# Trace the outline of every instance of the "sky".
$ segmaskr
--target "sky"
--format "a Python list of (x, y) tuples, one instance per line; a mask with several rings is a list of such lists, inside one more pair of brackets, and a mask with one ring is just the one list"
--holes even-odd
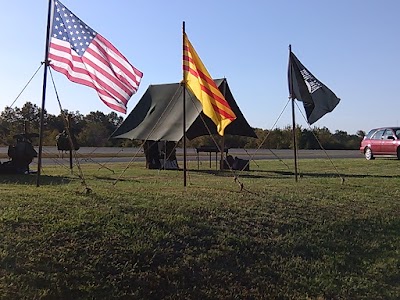
[[(138, 92), (132, 96), (128, 104), (128, 113), (133, 109), (149, 85), (178, 82), (182, 79), (182, 24), (185, 20), (187, 35), (211, 75), (215, 78), (227, 78), (231, 90), (241, 110), (251, 126), (264, 129), (283, 128), (292, 124), (287, 81), (288, 49), (290, 44), (293, 52), (308, 70), (335, 93), (341, 100), (336, 108), (312, 125), (320, 128), (327, 127), (332, 133), (339, 129), (353, 135), (359, 130), (368, 131), (372, 128), (384, 126), (400, 126), (399, 106), (400, 100), (397, 90), (400, 85), (398, 73), (399, 68), (400, 20), (400, 0), (339, 0), (331, 1), (309, 0), (283, 0), (279, 1), (261, 0), (205, 0), (201, 1), (165, 0), (142, 1), (132, 0), (84, 0), (65, 0), (61, 2), (83, 21), (111, 42), (133, 65), (144, 73)], [(30, 0), (12, 1), (0, 0), (2, 15), (0, 19), (0, 32), (3, 42), (0, 48), (0, 112), (7, 106), (21, 107), (28, 101), (42, 107), (43, 66), (21, 95), (16, 99), (44, 59), (48, 0)], [(85, 115), (93, 111), (101, 111), (106, 114), (113, 111), (102, 103), (93, 89), (71, 82), (62, 74), (52, 71), (62, 108)], [(48, 77), (45, 109), (50, 113), (58, 115), (60, 110), (52, 82)], [(303, 128), (309, 129), (301, 101), (296, 104), (296, 123)]]

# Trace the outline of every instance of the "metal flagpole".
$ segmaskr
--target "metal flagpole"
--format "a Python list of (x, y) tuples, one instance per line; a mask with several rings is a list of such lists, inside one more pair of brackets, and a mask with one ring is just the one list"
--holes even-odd
[(295, 100), (292, 94), (293, 88), (293, 83), (292, 79), (293, 73), (292, 75), (291, 56), (291, 45), (289, 45), (289, 64), (290, 80), (289, 85), (290, 83), (290, 96), (292, 107), (292, 124), (293, 144), (294, 154), (295, 174), (295, 180), (297, 183), (298, 179), (297, 159), (297, 150), (296, 133), (295, 110), (295, 106), (294, 102)]
[(45, 55), (44, 64), (45, 64), (43, 80), (42, 97), (42, 103), (40, 117), (40, 122), (39, 141), (38, 162), (37, 173), (36, 186), (39, 187), (40, 185), (40, 179), (42, 159), (43, 141), (44, 118), (46, 92), (47, 73), (49, 63), (48, 58), (49, 49), (50, 33), (51, 26), (52, 6), (53, 0), (49, 0), (48, 9), (46, 40), (45, 51)]
[[(186, 163), (187, 159), (186, 154), (186, 88), (185, 75), (185, 71), (183, 63), (183, 58), (182, 56), (182, 61), (183, 79), (182, 83), (183, 91), (183, 163), (184, 183), (184, 187), (188, 186), (187, 185), (187, 172)], [(183, 39), (183, 44), (182, 42), (183, 48), (183, 56), (185, 53), (185, 48), (184, 50), (185, 44), (185, 21), (183, 21), (182, 29), (183, 35), (182, 33)]]

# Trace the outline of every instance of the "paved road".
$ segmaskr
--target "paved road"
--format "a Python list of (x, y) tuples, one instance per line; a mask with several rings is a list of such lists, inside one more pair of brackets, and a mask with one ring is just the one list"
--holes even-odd
[[(77, 151), (81, 163), (99, 163), (101, 164), (115, 162), (130, 162), (134, 156), (134, 161), (144, 161), (143, 151), (137, 148), (127, 148), (105, 147), (100, 148), (84, 147)], [(272, 149), (274, 150), (262, 149), (258, 150), (252, 149), (248, 150), (242, 149), (229, 149), (228, 154), (243, 159), (261, 160), (272, 159), (293, 159), (294, 155), (293, 150), (281, 149), (282, 150)], [(342, 158), (363, 158), (363, 155), (357, 150), (298, 150), (298, 159), (323, 158), (329, 158), (333, 159)], [(68, 165), (69, 161), (69, 153), (62, 154), (54, 147), (43, 147), (43, 156), (42, 165), (55, 164)], [(201, 162), (210, 160), (214, 163), (216, 159), (219, 159), (219, 154), (200, 152), (198, 155), (195, 148), (187, 148), (187, 159), (190, 161), (197, 161), (197, 154)], [(183, 161), (183, 149), (177, 149), (177, 155), (178, 161)], [(0, 154), (6, 155), (7, 151), (7, 147), (0, 147)], [(38, 163), (36, 158), (32, 164)], [(45, 158), (50, 155), (53, 158)], [(2, 162), (7, 161), (3, 157)]]

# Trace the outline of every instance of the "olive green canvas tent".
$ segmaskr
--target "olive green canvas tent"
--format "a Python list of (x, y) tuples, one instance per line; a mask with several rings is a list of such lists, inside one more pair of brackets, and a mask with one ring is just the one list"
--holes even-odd
[[(171, 141), (178, 142), (183, 136), (183, 86), (179, 83), (150, 85), (135, 107), (123, 122), (110, 137), (113, 138), (122, 138), (142, 140), (161, 141)], [(213, 134), (217, 133), (216, 126), (202, 111), (202, 105), (189, 90), (185, 89), (186, 122), (185, 126), (187, 138), (190, 140), (199, 136)], [(225, 134), (236, 135), (256, 138), (257, 136), (244, 117), (237, 104), (230, 90), (226, 79), (216, 79), (214, 81), (228, 102), (237, 117), (233, 122), (226, 127)]]

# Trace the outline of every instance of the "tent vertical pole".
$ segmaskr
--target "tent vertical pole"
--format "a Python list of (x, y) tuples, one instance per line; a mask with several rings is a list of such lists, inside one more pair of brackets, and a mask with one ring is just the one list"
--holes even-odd
[[(71, 175), (73, 174), (73, 157), (72, 153), (74, 145), (72, 144), (74, 143), (69, 143), (70, 147), (69, 152), (69, 163)], [(72, 139), (72, 131), (71, 124), (72, 120), (71, 118), (71, 114), (68, 114), (67, 125), (68, 134), (70, 138), (70, 142)]]
[[(224, 157), (225, 139), (225, 133), (222, 137), (221, 142), (221, 147), (220, 152), (221, 150), (220, 166), (220, 170), (223, 170), (224, 168)], [(226, 78), (224, 78), (223, 83), (223, 93), (224, 99), (226, 96)]]
[(165, 165), (166, 167), (167, 153), (167, 142), (165, 139), (164, 144), (164, 159), (163, 168), (164, 170), (166, 169)]
[[(183, 58), (182, 56), (182, 61), (183, 79), (182, 83), (183, 89), (183, 163), (184, 183), (183, 182), (185, 188), (187, 185), (187, 172), (186, 163), (187, 159), (186, 154), (186, 88), (185, 75), (185, 71), (183, 63)], [(184, 20), (182, 25), (183, 39), (183, 44), (182, 42), (183, 48), (183, 56), (185, 53), (185, 48), (184, 50), (185, 44), (185, 24)]]
[(224, 136), (222, 136), (221, 145), (221, 155), (220, 160), (221, 158), (220, 163), (220, 170), (223, 170), (224, 168), (224, 146), (225, 148), (224, 143)]
[(26, 137), (27, 137), (29, 130), (28, 128), (29, 126), (28, 120), (24, 120), (24, 133)]
[(48, 7), (47, 27), (46, 34), (45, 56), (44, 63), (45, 67), (44, 68), (43, 82), (42, 93), (42, 103), (40, 115), (40, 122), (39, 139), (38, 164), (37, 171), (36, 186), (39, 187), (40, 185), (40, 179), (42, 159), (43, 141), (44, 117), (45, 106), (46, 90), (47, 74), (49, 62), (48, 59), (49, 50), (50, 32), (51, 23), (52, 7), (52, 0), (49, 0)]
[(296, 183), (298, 180), (297, 156), (297, 150), (296, 131), (295, 112), (295, 104), (294, 102), (295, 100), (292, 94), (293, 88), (292, 75), (291, 56), (291, 45), (289, 45), (289, 65), (290, 79), (291, 79), (289, 83), (290, 85), (290, 95), (292, 110), (292, 126), (293, 142), (294, 158), (295, 178)]

